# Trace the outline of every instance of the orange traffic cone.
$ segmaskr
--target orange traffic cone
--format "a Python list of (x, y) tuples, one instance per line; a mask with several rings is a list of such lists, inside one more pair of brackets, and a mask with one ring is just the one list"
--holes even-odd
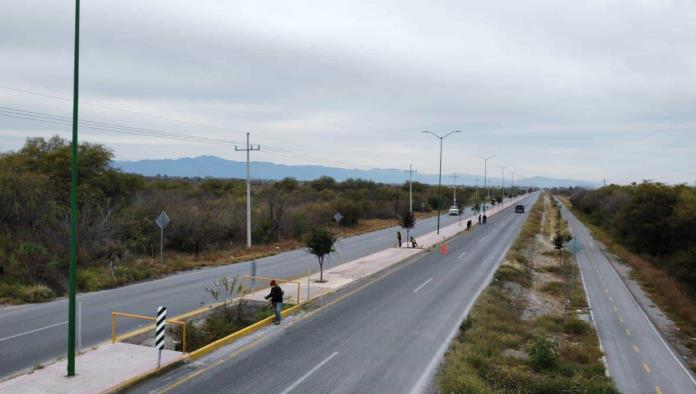
[(443, 242), (441, 250), (442, 255), (446, 255), (447, 253), (447, 247), (445, 242)]

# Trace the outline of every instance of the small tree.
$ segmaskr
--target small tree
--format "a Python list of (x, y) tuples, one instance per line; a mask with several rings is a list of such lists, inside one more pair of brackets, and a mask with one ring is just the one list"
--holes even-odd
[(334, 246), (336, 239), (335, 235), (331, 232), (322, 228), (313, 228), (305, 240), (305, 247), (307, 252), (316, 256), (320, 266), (320, 278), (319, 282), (321, 283), (325, 282), (323, 279), (323, 264), (326, 256), (335, 251)]
[(410, 241), (410, 229), (412, 229), (415, 225), (415, 215), (411, 212), (407, 210), (402, 213), (401, 219), (401, 223), (400, 224), (402, 228), (406, 229), (406, 237), (407, 247)]

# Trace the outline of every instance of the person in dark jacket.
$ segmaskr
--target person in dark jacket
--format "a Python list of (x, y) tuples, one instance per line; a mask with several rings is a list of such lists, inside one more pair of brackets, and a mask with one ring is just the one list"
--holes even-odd
[(418, 248), (418, 245), (414, 237), (412, 236), (410, 237), (410, 241), (411, 243), (413, 248)]
[(281, 313), (283, 306), (283, 297), (284, 293), (282, 289), (278, 286), (276, 281), (272, 280), (270, 283), (271, 287), (270, 293), (264, 298), (270, 301), (274, 308), (275, 317), (274, 324), (279, 325), (281, 321)]
[(486, 224), (487, 222), (487, 217), (484, 213), (483, 218), (483, 224)]
[(479, 213), (478, 219), (478, 223), (481, 224), (482, 222), (482, 217)]
[(399, 248), (402, 247), (402, 237), (400, 232), (397, 232), (396, 239), (397, 237), (397, 243)]

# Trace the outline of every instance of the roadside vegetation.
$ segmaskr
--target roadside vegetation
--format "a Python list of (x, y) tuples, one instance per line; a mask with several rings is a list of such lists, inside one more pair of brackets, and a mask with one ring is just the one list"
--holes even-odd
[[(606, 246), (609, 251), (632, 268), (632, 275), (660, 308), (680, 328), (676, 334), (682, 344), (696, 353), (696, 307), (696, 188), (683, 185), (669, 186), (657, 183), (645, 182), (628, 186), (611, 185), (597, 190), (565, 189), (556, 191), (565, 195), (565, 200), (573, 211), (588, 227), (595, 238)], [(696, 362), (690, 366), (696, 372)]]
[[(171, 272), (249, 260), (301, 247), (306, 236), (313, 228), (330, 228), (337, 238), (398, 225), (403, 211), (408, 208), (408, 184), (389, 185), (354, 178), (339, 183), (328, 176), (304, 183), (288, 177), (279, 181), (252, 181), (252, 235), (254, 248), (246, 250), (246, 212), (245, 181), (236, 179), (144, 177), (121, 172), (111, 167), (112, 152), (103, 145), (83, 143), (80, 148), (78, 291), (95, 291), (164, 275)], [(18, 151), (0, 153), (0, 304), (45, 301), (64, 294), (67, 286), (70, 159), (70, 144), (57, 136), (50, 139), (32, 138)], [(437, 187), (413, 182), (414, 208), (417, 220), (432, 215), (438, 204)], [(165, 265), (159, 266), (159, 231), (153, 221), (162, 209), (173, 219), (165, 231)], [(474, 206), (475, 189), (462, 187), (457, 192), (460, 202)], [(344, 216), (339, 227), (331, 220), (337, 210)], [(451, 205), (450, 194), (446, 193), (441, 205), (445, 210)]]
[(618, 393), (612, 381), (606, 377), (595, 330), (590, 323), (585, 295), (581, 282), (567, 251), (554, 249), (553, 239), (559, 236), (568, 239), (568, 229), (552, 199), (544, 193), (531, 210), (518, 238), (495, 275), (493, 282), (480, 296), (450, 347), (437, 377), (438, 391), (444, 393)]

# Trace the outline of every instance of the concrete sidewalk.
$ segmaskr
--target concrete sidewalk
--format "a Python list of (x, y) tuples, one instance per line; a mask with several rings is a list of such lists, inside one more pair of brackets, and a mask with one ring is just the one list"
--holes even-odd
[[(58, 361), (29, 373), (0, 382), (0, 393), (97, 393), (106, 391), (119, 384), (156, 369), (157, 354), (154, 348), (118, 342), (114, 344), (105, 343), (78, 356), (76, 360), (78, 375), (71, 378), (66, 377), (66, 360)], [(324, 270), (325, 283), (318, 283), (319, 273), (295, 280), (300, 283), (301, 302), (311, 300), (336, 290), (350, 283), (395, 265), (466, 230), (466, 223), (469, 219), (477, 226), (477, 216), (472, 216), (467, 218), (462, 218), (461, 225), (457, 223), (441, 228), (439, 235), (435, 232), (429, 233), (416, 239), (421, 248), (403, 248), (391, 248)], [(179, 352), (164, 350), (162, 354), (162, 366), (187, 356)], [(291, 297), (289, 301), (296, 302), (297, 285), (280, 283), (287, 297)], [(262, 300), (269, 293), (267, 288), (244, 295), (244, 299)], [(523, 196), (512, 200), (504, 207), (495, 207), (487, 210), (488, 218), (527, 196)]]
[[(70, 378), (66, 377), (67, 365), (66, 360), (56, 362), (34, 371), (0, 383), (0, 393), (34, 393), (38, 394), (51, 393), (99, 393), (130, 378), (156, 368), (157, 364), (157, 354), (154, 348), (118, 342), (114, 344), (104, 344), (81, 354), (76, 358), (77, 370), (76, 376)], [(162, 366), (182, 357), (182, 353), (168, 350), (162, 350)]]

